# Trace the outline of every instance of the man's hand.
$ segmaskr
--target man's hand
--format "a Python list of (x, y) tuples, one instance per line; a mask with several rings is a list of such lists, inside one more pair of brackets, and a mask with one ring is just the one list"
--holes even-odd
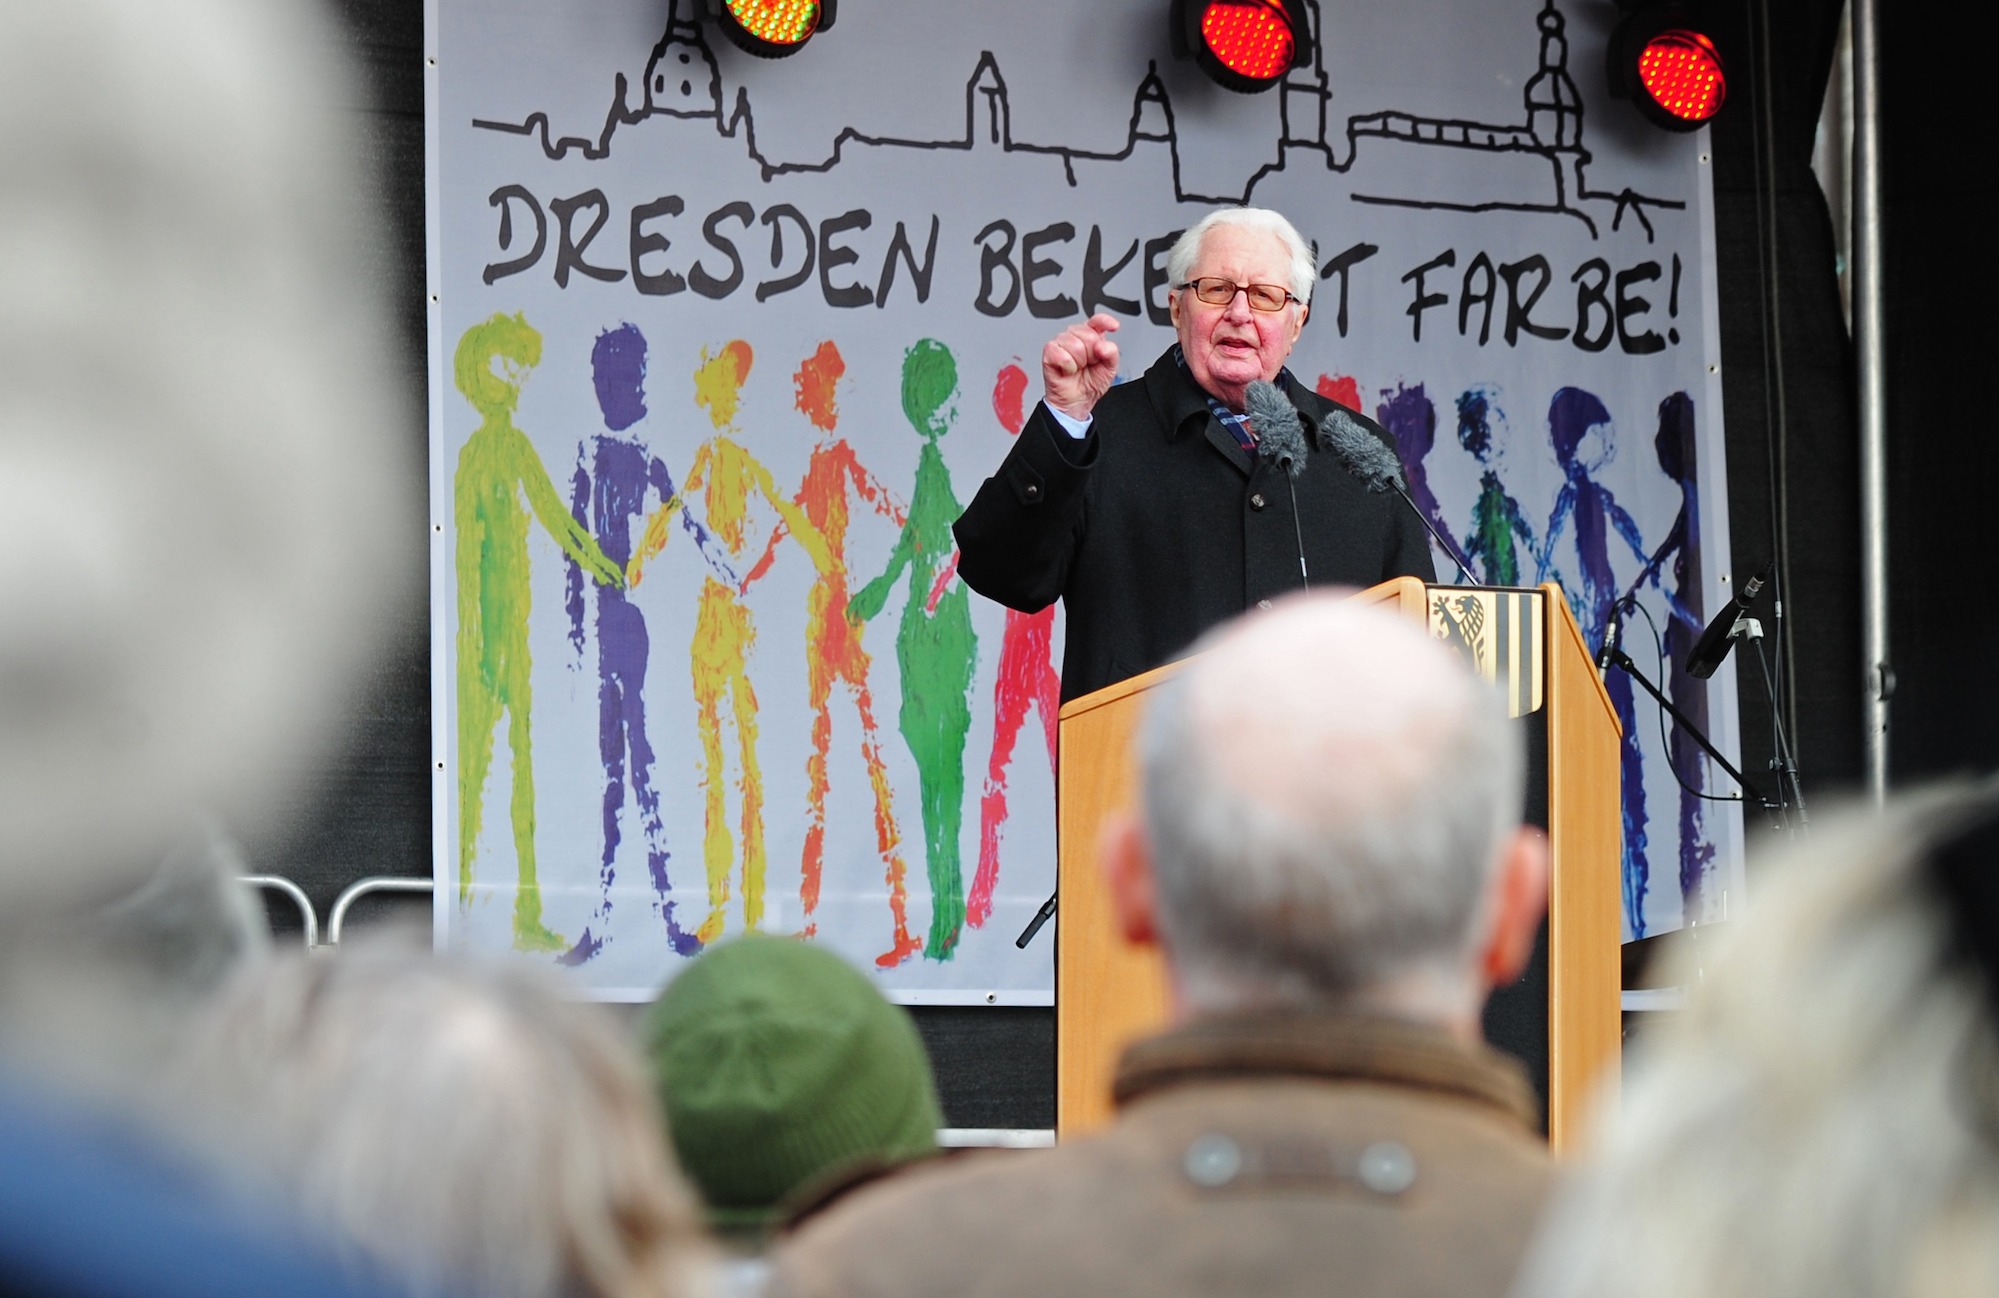
[(1115, 383), (1120, 353), (1108, 336), (1120, 327), (1118, 319), (1106, 313), (1098, 313), (1084, 323), (1071, 326), (1045, 345), (1041, 359), (1046, 402), (1077, 420), (1088, 417), (1097, 401)]

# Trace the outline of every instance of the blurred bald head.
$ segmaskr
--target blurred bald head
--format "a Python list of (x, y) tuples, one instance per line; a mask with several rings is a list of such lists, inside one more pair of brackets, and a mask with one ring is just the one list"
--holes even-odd
[(1194, 1010), (1367, 1001), (1386, 989), (1418, 987), (1461, 1011), (1465, 998), (1483, 995), (1479, 966), (1494, 915), (1494, 879), (1520, 824), (1523, 757), (1497, 695), (1445, 647), (1403, 618), (1332, 595), (1308, 595), (1222, 628), (1196, 647), (1204, 652), (1161, 691), (1148, 717), (1143, 746), (1144, 832), (1156, 893), (1156, 926), (1182, 995)]

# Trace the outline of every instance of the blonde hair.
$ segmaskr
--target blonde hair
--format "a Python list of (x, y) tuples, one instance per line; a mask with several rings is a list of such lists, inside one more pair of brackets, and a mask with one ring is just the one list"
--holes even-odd
[(1876, 815), (1859, 813), (1815, 827), (1815, 839), (1766, 871), (1754, 912), (1701, 970), (1683, 964), (1680, 974), (1695, 990), (1687, 1008), (1656, 1028), (1636, 1055), (1599, 1161), (1584, 1171), (1556, 1211), (1517, 1292), (1549, 1298), (1810, 1295), (1814, 1298), (1902, 1298), (1989, 1291), (1999, 1286), (1998, 1038), (1980, 977), (1955, 952), (1946, 916), (1922, 865), (1938, 842), (1999, 803), (1999, 785), (1937, 787)]
[(686, 1298), (711, 1260), (693, 1196), (674, 1168), (641, 1061), (597, 1006), (569, 1000), (553, 976), (531, 968), (474, 965), (410, 952), (376, 950), (328, 958), (288, 957), (248, 970), (218, 999), (173, 1088), (183, 1131), (247, 1191), (288, 1205), (310, 1229), (350, 1257), (425, 1294), (465, 1292), (508, 1298)]

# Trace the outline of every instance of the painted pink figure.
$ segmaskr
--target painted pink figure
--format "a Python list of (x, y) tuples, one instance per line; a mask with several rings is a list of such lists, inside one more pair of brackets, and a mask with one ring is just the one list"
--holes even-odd
[[(1060, 678), (1053, 661), (1053, 623), (1055, 607), (1051, 606), (1030, 615), (1007, 609), (994, 696), (994, 736), (982, 798), (979, 859), (967, 906), (967, 923), (980, 928), (991, 913), (993, 892), (997, 884), (1001, 836), (1008, 815), (1007, 792), (1008, 769), (1030, 706), (1038, 707), (1052, 771), (1057, 763)], [(1029, 378), (1018, 364), (1010, 364), (1000, 369), (992, 396), (995, 415), (1010, 434), (1018, 436), (1024, 422), (1023, 400)]]

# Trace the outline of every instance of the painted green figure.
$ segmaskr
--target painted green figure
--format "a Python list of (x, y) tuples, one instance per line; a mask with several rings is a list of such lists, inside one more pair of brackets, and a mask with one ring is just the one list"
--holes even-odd
[(951, 352), (939, 341), (924, 338), (905, 354), (902, 393), (904, 412), (924, 440), (906, 522), (884, 571), (850, 598), (846, 614), (853, 621), (868, 621), (880, 612), (895, 581), (908, 568), (908, 591), (896, 642), (902, 692), (899, 726), (918, 768), (933, 914), (924, 952), (925, 959), (946, 960), (953, 955), (967, 913), (959, 845), (964, 785), (963, 757), (970, 720), (969, 699), (976, 654), (967, 590), (957, 582), (928, 608), (928, 597), (953, 553), (951, 526), (961, 511), (937, 443), (955, 418), (956, 364)]
[(531, 665), (528, 634), (531, 600), (528, 545), (528, 509), (563, 549), (601, 585), (623, 586), (623, 574), (567, 509), (536, 451), (512, 420), (523, 379), (541, 360), (542, 338), (521, 315), (498, 314), (466, 331), (453, 359), (456, 387), (483, 418), (460, 452), (455, 480), (459, 790), (459, 886), (461, 903), (469, 897), (495, 731), (506, 714), (512, 773), (511, 822), (518, 863), (513, 942), (521, 950), (562, 951), (569, 945), (543, 924), (535, 857), (535, 808), (531, 748)]

